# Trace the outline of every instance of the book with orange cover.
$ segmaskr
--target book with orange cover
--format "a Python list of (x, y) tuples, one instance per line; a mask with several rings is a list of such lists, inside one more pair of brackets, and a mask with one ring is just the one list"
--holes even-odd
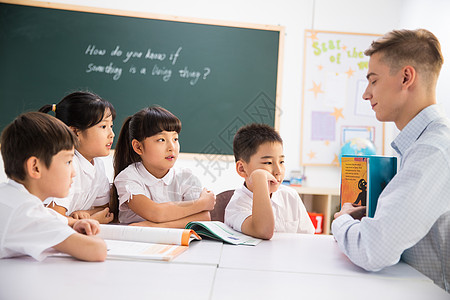
[(162, 260), (169, 261), (188, 249), (190, 242), (194, 240), (201, 240), (201, 238), (195, 231), (187, 229), (161, 228), (151, 227), (126, 226), (120, 225), (109, 225), (101, 224), (99, 237), (103, 238), (107, 244), (108, 252), (107, 259), (152, 260)]
[(373, 218), (377, 205), (379, 196), (383, 190), (395, 175), (397, 171), (397, 158), (385, 156), (354, 156), (344, 155), (341, 159), (341, 206), (348, 202), (357, 205), (366, 206), (366, 215)]

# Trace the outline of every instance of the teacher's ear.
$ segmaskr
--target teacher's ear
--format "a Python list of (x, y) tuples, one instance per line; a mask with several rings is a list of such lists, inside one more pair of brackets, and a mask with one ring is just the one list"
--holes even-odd
[(414, 67), (412, 66), (405, 66), (402, 70), (402, 75), (403, 79), (402, 84), (402, 89), (406, 90), (407, 89), (411, 87), (415, 82), (416, 81), (417, 73)]

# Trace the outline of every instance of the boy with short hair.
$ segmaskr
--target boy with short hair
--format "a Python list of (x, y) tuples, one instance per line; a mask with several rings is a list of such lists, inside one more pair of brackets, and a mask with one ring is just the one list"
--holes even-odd
[(272, 127), (264, 124), (250, 124), (239, 129), (234, 138), (233, 149), (236, 162), (236, 169), (239, 175), (245, 179), (244, 185), (235, 191), (225, 211), (225, 223), (234, 229), (258, 238), (269, 239), (273, 236), (273, 232), (293, 232), (314, 234), (315, 230), (302, 201), (296, 191), (281, 184), (284, 178), (285, 170), (282, 139)]
[(7, 183), (0, 184), (0, 258), (29, 255), (38, 260), (44, 259), (48, 254), (47, 249), (52, 248), (82, 260), (93, 261), (103, 261), (106, 257), (106, 246), (103, 240), (93, 236), (99, 232), (99, 222), (89, 219), (73, 221), (73, 229), (69, 227), (67, 219), (54, 211), (43, 206), (42, 201), (49, 197), (64, 197), (68, 194), (74, 172), (72, 162), (76, 140), (71, 130), (64, 124), (52, 116), (36, 112), (31, 112), (20, 115), (4, 129), (1, 138), (1, 152), (4, 164), (5, 172), (9, 179)]

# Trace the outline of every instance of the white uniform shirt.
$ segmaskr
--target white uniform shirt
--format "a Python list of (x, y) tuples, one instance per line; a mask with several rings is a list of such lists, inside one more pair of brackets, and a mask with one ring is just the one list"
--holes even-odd
[(114, 182), (119, 198), (119, 222), (127, 224), (146, 220), (137, 214), (128, 207), (128, 201), (135, 195), (143, 195), (157, 203), (185, 201), (195, 200), (199, 198), (202, 188), (200, 181), (189, 169), (181, 169), (171, 168), (167, 174), (161, 179), (155, 177), (150, 173), (147, 170), (141, 162), (137, 162), (130, 165), (116, 176)]
[(66, 208), (67, 210), (66, 215), (69, 216), (72, 212), (82, 210), (90, 210), (92, 207), (101, 206), (109, 203), (110, 191), (110, 186), (109, 181), (106, 175), (105, 168), (103, 162), (100, 158), (94, 158), (94, 166), (76, 150), (75, 155), (73, 159), (73, 163), (76, 174), (73, 180), (68, 197), (64, 198), (49, 198), (44, 201), (44, 204), (48, 205), (53, 201), (58, 205)]
[[(280, 185), (277, 191), (272, 194), (271, 199), (272, 208), (274, 213), (275, 225), (275, 232), (303, 233), (314, 234), (315, 229), (303, 203), (297, 192), (293, 189), (283, 185)], [(225, 223), (234, 229), (242, 232), (241, 227), (245, 219), (252, 215), (253, 193), (248, 188), (243, 185), (240, 189), (236, 189), (225, 211)]]
[(53, 210), (43, 206), (42, 201), (35, 196), (29, 193), (23, 185), (11, 180), (0, 184), (0, 258), (28, 255), (37, 260), (43, 260), (48, 254), (46, 250), (62, 242), (75, 232), (72, 228), (68, 226), (68, 220)]

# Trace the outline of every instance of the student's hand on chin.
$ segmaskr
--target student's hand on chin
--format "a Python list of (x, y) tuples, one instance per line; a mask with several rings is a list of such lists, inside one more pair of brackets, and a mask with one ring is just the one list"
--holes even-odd
[(73, 226), (73, 229), (78, 232), (82, 234), (89, 235), (95, 235), (99, 233), (100, 229), (99, 222), (95, 220), (89, 219), (78, 220)]
[(269, 179), (268, 177), (268, 183), (269, 193), (271, 194), (277, 191), (278, 187), (279, 187), (279, 183), (277, 179), (270, 174), (271, 177), (273, 177), (273, 179)]
[(355, 219), (360, 220), (364, 217), (366, 216), (366, 206), (363, 206), (355, 205), (351, 203), (344, 203), (342, 206), (341, 211), (334, 214), (334, 219), (335, 219), (344, 214), (348, 214)]
[(271, 194), (277, 191), (278, 187), (278, 181), (271, 173), (266, 170), (265, 170), (259, 169), (261, 170), (256, 170), (254, 171), (259, 171), (260, 174), (264, 174), (262, 175), (265, 176), (265, 180), (267, 181), (269, 194)]

